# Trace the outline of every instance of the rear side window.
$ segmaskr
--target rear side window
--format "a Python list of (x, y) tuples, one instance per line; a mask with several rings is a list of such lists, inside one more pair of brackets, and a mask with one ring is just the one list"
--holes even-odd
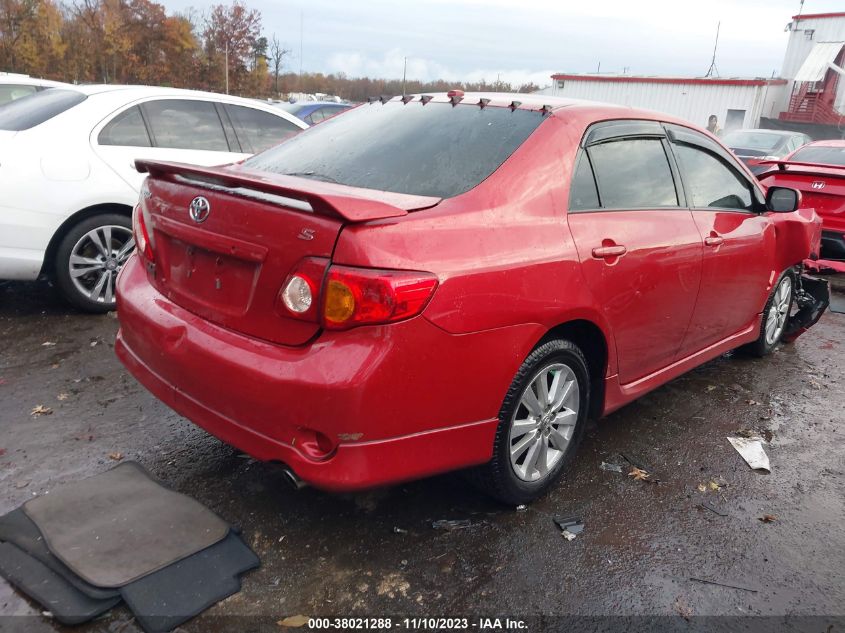
[(88, 97), (84, 94), (74, 90), (51, 88), (10, 102), (0, 107), (0, 130), (13, 131), (20, 131), (33, 128), (83, 102)]
[(98, 137), (98, 141), (100, 145), (151, 147), (151, 142), (138, 106), (133, 106), (118, 115), (103, 128)]
[(229, 152), (229, 148), (221, 121), (214, 104), (208, 101), (192, 100), (167, 99), (147, 102), (142, 105), (148, 121), (157, 147), (179, 149), (219, 151)]
[(0, 105), (28, 96), (37, 92), (37, 87), (33, 85), (4, 84), (6, 85), (0, 85)]
[(578, 158), (576, 167), (573, 175), (571, 184), (569, 209), (573, 211), (599, 208), (599, 203), (598, 194), (595, 181), (588, 157), (586, 153), (582, 153)]
[(257, 153), (276, 145), (299, 132), (302, 129), (286, 119), (258, 109), (241, 106), (226, 104), (226, 109), (234, 126), (243, 151), (247, 153)]
[(485, 179), (513, 153), (544, 120), (541, 112), (490, 106), (482, 108), (475, 104), (423, 103), (417, 100), (405, 104), (398, 100), (364, 105), (303, 131), (283, 144), (247, 160), (244, 165), (250, 169), (296, 175), (370, 189), (448, 198), (468, 191)]
[(687, 195), (694, 208), (717, 208), (743, 210), (752, 210), (753, 206), (751, 190), (746, 181), (720, 159), (706, 151), (684, 144), (674, 144), (674, 152), (677, 157)]
[(661, 139), (623, 139), (598, 144), (590, 147), (588, 151), (598, 185), (602, 208), (615, 209), (669, 207), (678, 206), (678, 199), (670, 166)]

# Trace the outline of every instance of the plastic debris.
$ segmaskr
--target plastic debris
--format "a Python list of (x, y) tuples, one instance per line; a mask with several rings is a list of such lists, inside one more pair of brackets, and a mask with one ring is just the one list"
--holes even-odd
[(772, 523), (776, 521), (777, 521), (778, 517), (776, 515), (766, 514), (761, 517), (758, 517), (758, 520), (764, 523)]
[(474, 524), (468, 519), (463, 519), (459, 520), (437, 520), (432, 522), (432, 528), (450, 531), (469, 528)]
[(583, 522), (578, 517), (564, 517), (557, 514), (553, 519), (555, 523), (562, 531), (562, 536), (569, 541), (574, 540), (578, 534), (582, 532), (584, 528)]
[(519, 504), (521, 505), (516, 506), (516, 511), (519, 512), (523, 512), (527, 511), (527, 505), (523, 504)]
[(399, 534), (407, 534), (408, 530), (395, 526), (394, 525), (393, 531), (394, 533)]
[(739, 437), (727, 437), (728, 440), (751, 468), (755, 470), (763, 470), (767, 472), (771, 472), (769, 459), (763, 448), (762, 444), (764, 440), (760, 437), (745, 438)]
[(621, 464), (619, 465), (602, 461), (599, 467), (602, 470), (612, 472), (621, 473), (623, 472)]

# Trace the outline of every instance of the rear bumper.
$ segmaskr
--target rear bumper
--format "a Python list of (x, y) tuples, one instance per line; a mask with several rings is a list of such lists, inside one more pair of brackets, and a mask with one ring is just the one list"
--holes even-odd
[[(339, 333), (326, 333), (306, 347), (286, 347), (246, 337), (210, 323), (167, 300), (150, 285), (136, 256), (126, 265), (118, 281), (118, 314), (121, 324), (115, 347), (118, 357), (133, 375), (160, 400), (212, 434), (262, 461), (282, 461), (305, 481), (317, 487), (335, 491), (354, 490), (413, 479), (486, 462), (491, 458), (498, 408), (516, 369), (502, 360), (502, 350), (521, 348), (521, 338), (534, 335), (519, 327), (461, 336), (449, 335), (421, 317), (384, 327), (366, 327)], [(327, 454), (314, 455), (307, 441), (312, 430), (330, 439), (334, 447)], [(514, 355), (517, 368), (522, 359)]]

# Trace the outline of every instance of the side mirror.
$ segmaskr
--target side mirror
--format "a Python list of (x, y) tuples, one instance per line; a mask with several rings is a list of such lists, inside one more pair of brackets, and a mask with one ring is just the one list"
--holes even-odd
[(798, 209), (801, 203), (801, 193), (797, 190), (790, 188), (773, 186), (768, 189), (766, 197), (766, 206), (769, 211), (783, 213), (793, 212)]

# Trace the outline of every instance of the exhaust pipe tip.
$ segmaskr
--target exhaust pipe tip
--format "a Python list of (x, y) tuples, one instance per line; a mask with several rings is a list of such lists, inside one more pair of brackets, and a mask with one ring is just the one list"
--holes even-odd
[(289, 483), (290, 483), (294, 490), (299, 491), (308, 486), (308, 484), (301, 479), (289, 468), (283, 466), (282, 471), (286, 478)]

